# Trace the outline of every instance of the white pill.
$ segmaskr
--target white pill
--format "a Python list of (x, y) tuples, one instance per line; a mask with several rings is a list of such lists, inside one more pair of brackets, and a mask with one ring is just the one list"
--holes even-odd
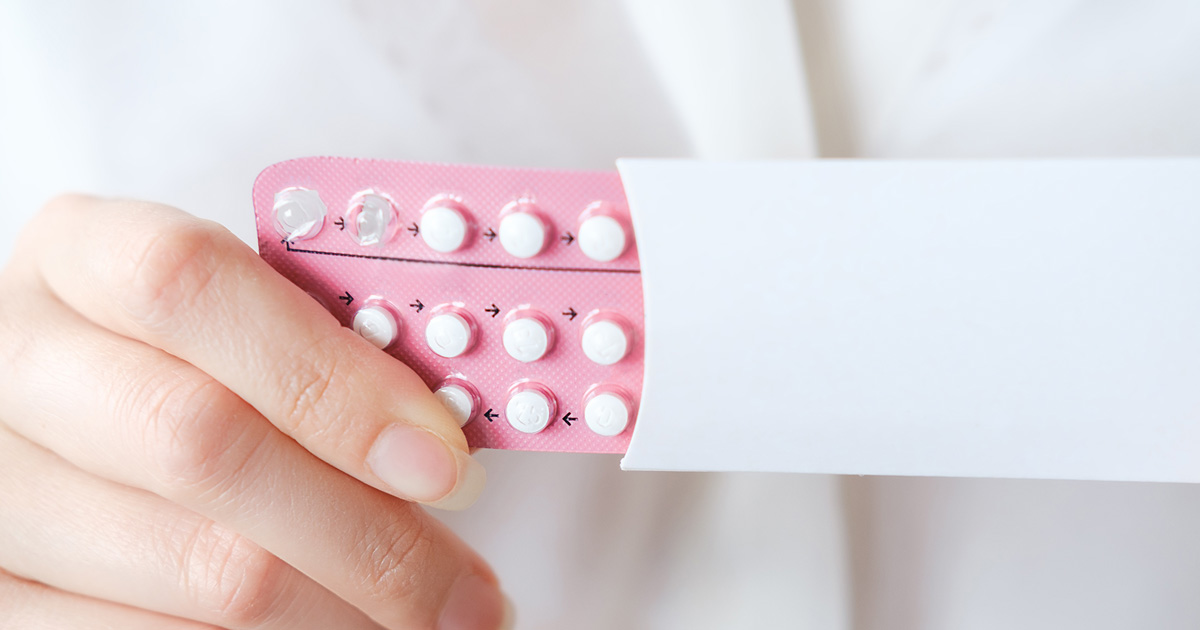
[(436, 391), (435, 395), (455, 419), (461, 427), (466, 425), (471, 419), (475, 413), (473, 397), (467, 389), (459, 385), (449, 384), (443, 386)]
[(612, 365), (625, 357), (629, 348), (629, 341), (627, 331), (620, 325), (610, 320), (599, 320), (588, 325), (585, 329), (582, 336), (582, 349), (589, 360), (601, 365)]
[(390, 239), (395, 232), (397, 219), (394, 208), (389, 200), (381, 196), (373, 194), (367, 194), (362, 196), (360, 200), (361, 204), (354, 219), (354, 225), (351, 232), (356, 241), (363, 246), (381, 245)]
[(358, 310), (353, 318), (352, 327), (354, 331), (369, 341), (378, 348), (384, 349), (393, 344), (398, 337), (399, 329), (398, 323), (395, 318), (386, 308), (376, 305), (368, 305)]
[(514, 428), (522, 432), (530, 434), (540, 432), (548, 426), (552, 412), (550, 400), (541, 392), (534, 390), (522, 390), (515, 393), (509, 398), (506, 408), (506, 419)]
[(276, 230), (289, 241), (310, 239), (318, 234), (323, 226), (327, 209), (316, 190), (293, 188), (276, 193), (273, 206)]
[(593, 432), (603, 436), (615, 436), (623, 432), (629, 422), (629, 410), (625, 401), (617, 395), (605, 393), (594, 396), (586, 405), (584, 411), (584, 418), (587, 425)]
[(522, 362), (531, 362), (542, 358), (548, 350), (550, 341), (550, 335), (545, 325), (537, 319), (530, 317), (513, 320), (505, 326), (502, 337), (503, 346), (510, 356)]
[(463, 316), (451, 312), (437, 315), (431, 318), (426, 327), (425, 335), (428, 346), (437, 354), (443, 357), (452, 358), (462, 355), (470, 348), (472, 340), (471, 326)]
[(627, 240), (625, 230), (619, 221), (609, 216), (600, 215), (590, 217), (581, 224), (578, 231), (578, 243), (585, 255), (594, 260), (602, 262), (609, 262), (619, 257), (625, 250)]
[(502, 246), (510, 254), (519, 258), (530, 258), (541, 252), (545, 245), (547, 234), (547, 228), (541, 219), (529, 212), (513, 212), (500, 220), (499, 237)]
[(453, 207), (439, 206), (426, 210), (421, 217), (419, 227), (419, 232), (426, 244), (432, 249), (438, 252), (447, 253), (460, 249), (465, 242), (468, 228), (467, 222), (463, 215)]

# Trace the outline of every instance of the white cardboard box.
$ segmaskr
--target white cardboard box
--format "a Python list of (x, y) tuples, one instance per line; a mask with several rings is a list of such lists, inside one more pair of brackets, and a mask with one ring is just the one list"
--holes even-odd
[(838, 161), (718, 163), (631, 159), (617, 163), (630, 202), (645, 284), (647, 381), (633, 441), (622, 465), (625, 469), (787, 471), (825, 473), (1179, 481), (1200, 481), (1200, 159), (1061, 161)]

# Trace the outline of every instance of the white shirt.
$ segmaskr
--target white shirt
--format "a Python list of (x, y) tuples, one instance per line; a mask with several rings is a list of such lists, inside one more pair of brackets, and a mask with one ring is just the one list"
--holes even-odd
[[(258, 170), (281, 159), (319, 154), (569, 168), (609, 168), (619, 156), (738, 158), (1200, 155), (1200, 4), (1187, 0), (1100, 3), (1075, 0), (778, 1), (474, 2), (364, 2), (297, 7), (290, 2), (156, 3), (30, 2), (0, 3), (0, 217), (0, 260), (6, 259), (17, 229), (51, 194), (70, 189), (159, 200), (220, 221), (249, 243), (254, 241), (249, 189)], [(520, 628), (1059, 628), (1200, 627), (1200, 488), (1185, 485), (722, 474), (621, 473), (614, 457), (482, 451), (491, 486), (476, 508), (444, 518), (491, 561), (517, 604)]]

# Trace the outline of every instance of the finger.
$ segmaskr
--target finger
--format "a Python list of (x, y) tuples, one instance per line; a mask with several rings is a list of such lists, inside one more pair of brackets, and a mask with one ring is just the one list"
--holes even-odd
[(63, 592), (44, 585), (27, 581), (0, 571), (0, 627), (27, 630), (222, 630), (210, 625), (169, 617), (159, 614)]
[(321, 461), (275, 429), (240, 398), (192, 366), (161, 351), (97, 327), (43, 294), (29, 293), (21, 306), (39, 313), (38, 319), (18, 327), (4, 324), (12, 319), (0, 309), (0, 335), (24, 335), (38, 343), (9, 343), (3, 347), (24, 347), (22, 356), (0, 357), (0, 407), (10, 428), (86, 470), (115, 481), (149, 490), (226, 526), (258, 544), (389, 628), (430, 627), (442, 615), (462, 615), (478, 617), (480, 629), (499, 625), (505, 605), (493, 574), (481, 558), (419, 507), (366, 486)]
[(0, 566), (6, 571), (65, 591), (228, 628), (323, 630), (330, 628), (376, 630), (380, 627), (354, 608), (256, 544), (211, 521), (153, 495), (93, 477), (4, 429), (0, 433), (0, 496), (0, 542)]
[(32, 252), (45, 283), (67, 304), (104, 327), (161, 348), (215, 377), (317, 456), (364, 482), (406, 498), (448, 509), (466, 508), (480, 494), (485, 477), (482, 467), (468, 453), (462, 430), (414, 372), (338, 323), (225, 229), (164, 206), (69, 196), (51, 203), (30, 226), (29, 240), (55, 244)]

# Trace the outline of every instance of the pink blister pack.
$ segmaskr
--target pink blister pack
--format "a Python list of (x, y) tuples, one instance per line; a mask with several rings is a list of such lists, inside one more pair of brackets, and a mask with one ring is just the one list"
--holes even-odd
[(323, 157), (294, 159), (270, 166), (257, 177), (253, 192), (260, 254), (272, 267), (313, 296), (341, 322), (416, 371), (458, 419), (471, 447), (538, 451), (625, 453), (631, 438), (643, 389), (643, 299), (639, 260), (621, 181), (617, 173), (507, 168)]

